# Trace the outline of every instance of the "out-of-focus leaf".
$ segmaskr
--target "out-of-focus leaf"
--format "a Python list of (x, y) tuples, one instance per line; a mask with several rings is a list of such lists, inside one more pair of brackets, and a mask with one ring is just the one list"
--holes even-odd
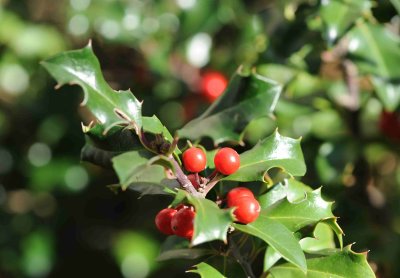
[(329, 0), (321, 1), (320, 16), (323, 22), (324, 36), (328, 42), (332, 43), (342, 36), (352, 25), (357, 18), (365, 11), (371, 8), (371, 1), (351, 1)]
[(294, 139), (282, 136), (276, 131), (272, 135), (260, 142), (251, 149), (245, 152), (240, 155), (240, 167), (237, 172), (224, 178), (224, 180), (239, 181), (243, 182), (250, 181), (264, 181), (264, 176), (267, 171), (272, 168), (277, 167), (281, 168), (291, 175), (296, 176), (300, 176), (304, 175), (306, 171), (306, 167), (300, 145), (300, 139)]
[(220, 209), (216, 203), (210, 200), (203, 198), (195, 197), (188, 194), (187, 197), (189, 202), (195, 207), (196, 215), (194, 222), (194, 232), (192, 240), (192, 245), (198, 245), (202, 243), (207, 242), (214, 240), (221, 240), (227, 243), (227, 234), (229, 226), (233, 223), (233, 218), (232, 209), (226, 210)]
[(390, 1), (396, 9), (398, 14), (400, 14), (400, 1), (398, 0), (390, 0)]
[(274, 109), (281, 91), (281, 86), (273, 81), (255, 72), (249, 74), (245, 73), (240, 68), (234, 75), (229, 83), (227, 88), (222, 96), (207, 110), (202, 115), (188, 123), (181, 129), (178, 132), (180, 136), (194, 140), (204, 137), (210, 137), (216, 145), (226, 141), (241, 142), (243, 137), (243, 131), (252, 120), (264, 116), (269, 116)]
[(206, 263), (203, 262), (195, 266), (196, 269), (187, 271), (188, 272), (195, 273), (199, 274), (201, 278), (227, 278), (223, 275), (217, 270), (211, 266)]
[(141, 233), (129, 231), (122, 231), (114, 236), (112, 251), (115, 258), (120, 267), (124, 266), (124, 273), (129, 274), (129, 276), (135, 276), (145, 277), (152, 271), (158, 267), (156, 260), (159, 253), (159, 243), (147, 233)]
[(307, 272), (306, 274), (292, 264), (288, 263), (273, 267), (269, 271), (271, 275), (267, 277), (275, 277), (318, 278), (344, 277), (361, 278), (372, 278), (376, 276), (367, 262), (366, 254), (353, 252), (349, 245), (348, 247), (329, 256), (316, 258), (307, 260)]
[(285, 226), (278, 222), (269, 218), (264, 214), (260, 214), (259, 218), (255, 222), (245, 225), (238, 224), (234, 224), (235, 228), (243, 232), (260, 238), (282, 255), (283, 258), (297, 266), (301, 271), (306, 272), (307, 270), (306, 259), (298, 241), (295, 237), (292, 232), (288, 230)]
[[(58, 82), (60, 86), (69, 83), (81, 85), (85, 93), (84, 99), (82, 105), (87, 106), (100, 123), (104, 126), (106, 131), (112, 127), (117, 125), (126, 124), (133, 121), (140, 128), (142, 125), (141, 104), (130, 91), (114, 91), (106, 82), (102, 74), (99, 62), (92, 49), (90, 44), (83, 49), (64, 52), (42, 62), (42, 64), (48, 71)], [(121, 119), (121, 114), (124, 114), (125, 119)], [(118, 108), (119, 114), (115, 113)]]
[(157, 260), (160, 261), (164, 261), (174, 259), (186, 259), (191, 260), (196, 259), (213, 254), (213, 252), (209, 249), (204, 249), (189, 248), (185, 249), (181, 249), (169, 250), (162, 253), (160, 255)]
[[(165, 194), (164, 190), (178, 183), (168, 183), (172, 180), (167, 179), (163, 165), (163, 163), (168, 163), (168, 161), (157, 161), (154, 157), (149, 161), (148, 152), (140, 151), (134, 151), (132, 152), (127, 152), (112, 159), (114, 169), (116, 172), (120, 182), (122, 190), (126, 190), (128, 187), (139, 191), (143, 194)], [(168, 168), (172, 168), (171, 164)]]
[(180, 237), (174, 236), (169, 236), (165, 241), (161, 247), (160, 255), (158, 256), (157, 261), (164, 261), (174, 259), (195, 259), (209, 255), (213, 253), (211, 249), (197, 248), (189, 248), (189, 242), (185, 239)]
[(42, 277), (48, 275), (53, 265), (54, 261), (54, 249), (53, 234), (48, 231), (42, 230), (38, 230), (30, 233), (21, 243), (23, 252), (21, 260), (22, 267), (25, 274), (29, 277)]
[(400, 62), (400, 38), (383, 26), (364, 22), (359, 20), (356, 25), (347, 35), (348, 43), (348, 49), (350, 56), (362, 72), (373, 76), (372, 82), (379, 97), (383, 103), (386, 109), (393, 111), (397, 107), (400, 102), (400, 95), (399, 82), (400, 74), (398, 70), (398, 66)]

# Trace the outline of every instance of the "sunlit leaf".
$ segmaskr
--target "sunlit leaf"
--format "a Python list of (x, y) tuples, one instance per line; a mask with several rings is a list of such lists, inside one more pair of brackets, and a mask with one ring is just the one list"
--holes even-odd
[(246, 225), (234, 224), (235, 228), (243, 232), (260, 238), (277, 251), (281, 254), (283, 258), (290, 262), (294, 264), (298, 267), (300, 271), (306, 272), (307, 269), (305, 256), (298, 241), (295, 237), (292, 232), (279, 222), (266, 217), (265, 215), (261, 214), (258, 219), (254, 222)]

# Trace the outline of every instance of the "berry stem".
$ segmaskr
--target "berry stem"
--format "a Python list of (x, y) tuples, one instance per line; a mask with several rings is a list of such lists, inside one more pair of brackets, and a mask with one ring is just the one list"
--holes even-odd
[(191, 194), (191, 195), (196, 196), (201, 196), (203, 195), (199, 193), (192, 184), (188, 178), (184, 173), (181, 168), (179, 164), (171, 154), (169, 157), (169, 158), (172, 163), (173, 163), (176, 177), (179, 183), (183, 189)]
[(202, 196), (205, 197), (208, 193), (220, 180), (223, 176), (218, 173), (216, 173), (216, 174), (212, 180), (208, 183), (206, 185), (201, 191)]

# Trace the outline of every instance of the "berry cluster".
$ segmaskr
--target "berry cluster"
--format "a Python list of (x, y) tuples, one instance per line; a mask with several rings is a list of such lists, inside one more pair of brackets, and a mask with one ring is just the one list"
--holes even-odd
[[(224, 175), (230, 175), (236, 172), (240, 166), (240, 157), (238, 153), (234, 149), (227, 147), (220, 149), (216, 154), (214, 158), (214, 162), (216, 171)], [(185, 168), (188, 172), (197, 173), (202, 171), (206, 168), (207, 162), (206, 155), (201, 148), (191, 147), (185, 151), (182, 156), (183, 164)]]
[[(193, 207), (181, 204), (175, 208), (167, 208), (160, 211), (155, 218), (155, 222), (158, 229), (163, 233), (167, 235), (176, 235), (191, 240), (193, 235), (195, 212)], [(248, 189), (243, 187), (239, 187), (232, 190), (227, 194), (226, 203), (228, 208), (234, 208), (234, 214), (237, 222), (244, 224), (250, 223), (254, 221), (258, 218), (260, 211), (260, 207), (252, 192)], [(201, 148), (191, 147), (183, 153), (182, 158), (184, 167), (187, 171), (196, 174), (189, 174), (187, 177), (195, 189), (201, 191), (202, 187), (211, 179), (201, 177), (197, 174), (206, 168), (207, 164), (207, 160), (205, 152)], [(240, 157), (236, 151), (231, 148), (226, 147), (220, 149), (216, 154), (214, 158), (215, 172), (224, 175), (230, 175), (236, 172), (240, 166)]]
[(176, 235), (191, 240), (193, 234), (193, 230), (195, 214), (193, 207), (184, 205), (180, 205), (175, 208), (167, 208), (160, 211), (157, 215), (155, 219), (155, 223), (158, 230), (164, 234), (169, 235)]

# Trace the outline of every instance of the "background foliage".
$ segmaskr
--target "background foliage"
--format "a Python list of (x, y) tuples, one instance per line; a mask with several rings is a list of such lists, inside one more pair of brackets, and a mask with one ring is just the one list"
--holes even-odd
[(92, 117), (83, 107), (76, 111), (82, 96), (78, 87), (64, 87), (54, 93), (54, 82), (39, 65), (39, 61), (63, 50), (83, 47), (92, 37), (94, 50), (100, 60), (106, 80), (114, 90), (131, 89), (140, 100), (144, 100), (143, 110), (146, 115), (156, 114), (170, 130), (176, 130), (210, 105), (201, 95), (201, 76), (208, 70), (220, 71), (227, 76), (233, 75), (240, 64), (250, 65), (257, 64), (259, 71), (284, 85), (284, 90), (275, 110), (276, 120), (265, 118), (251, 124), (240, 139), (252, 145), (279, 127), (280, 134), (292, 137), (303, 137), (302, 146), (308, 170), (304, 181), (315, 189), (322, 185), (325, 198), (335, 200), (334, 209), (345, 232), (344, 243), (358, 242), (352, 248), (357, 251), (371, 250), (369, 260), (378, 277), (396, 277), (400, 275), (397, 259), (400, 254), (399, 157), (399, 120), (387, 111), (396, 111), (400, 100), (398, 66), (400, 59), (398, 1), (225, 1), (219, 4), (214, 1), (96, 1), (85, 0), (57, 1), (44, 0), (26, 1), (2, 1), (0, 17), (0, 277), (68, 277), (82, 273), (118, 277), (159, 277), (167, 268), (172, 277), (183, 277), (183, 271), (193, 265), (192, 261), (178, 260), (156, 263), (163, 237), (154, 229), (153, 218), (159, 209), (168, 205), (168, 199), (160, 197), (142, 197), (132, 191), (114, 196), (104, 185), (118, 182), (112, 172), (79, 161), (80, 149), (85, 143), (80, 128), (81, 118), (88, 120)]

